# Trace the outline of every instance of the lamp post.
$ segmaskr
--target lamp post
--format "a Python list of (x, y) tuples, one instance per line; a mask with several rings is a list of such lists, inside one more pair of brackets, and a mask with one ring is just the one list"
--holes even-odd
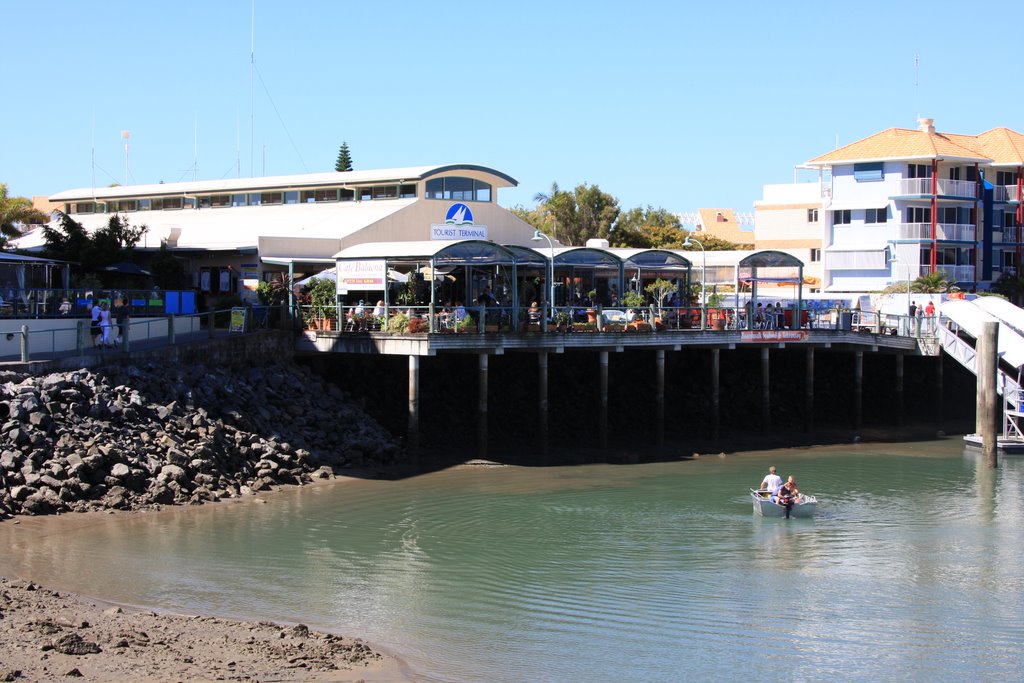
[(550, 252), (550, 276), (548, 280), (550, 292), (549, 299), (550, 316), (552, 321), (554, 321), (555, 315), (555, 306), (554, 297), (555, 293), (554, 274), (554, 247), (551, 238), (536, 228), (531, 241), (540, 241), (544, 239), (548, 241)]
[(706, 300), (706, 252), (703, 243), (687, 235), (682, 246), (687, 247), (695, 244), (699, 246), (702, 252), (702, 266), (701, 289), (701, 330), (706, 330), (707, 321)]

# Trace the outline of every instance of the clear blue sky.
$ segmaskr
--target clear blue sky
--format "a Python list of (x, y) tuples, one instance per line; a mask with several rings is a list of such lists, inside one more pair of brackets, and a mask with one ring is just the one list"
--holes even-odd
[[(0, 178), (15, 196), (45, 195), (92, 184), (94, 147), (96, 185), (125, 181), (121, 130), (131, 131), (130, 182), (191, 180), (198, 120), (198, 179), (212, 179), (241, 176), (331, 171), (341, 142), (348, 141), (357, 169), (454, 163), (479, 163), (511, 174), (521, 186), (498, 193), (501, 204), (532, 206), (535, 192), (588, 182), (619, 198), (622, 208), (649, 205), (680, 212), (715, 206), (750, 212), (765, 183), (791, 182), (795, 164), (889, 127), (914, 127), (917, 114), (935, 118), (938, 130), (974, 135), (1000, 125), (1024, 132), (1018, 27), (1024, 25), (1024, 3), (908, 2), (535, 2), (438, 1), (344, 2), (255, 2), (255, 89), (250, 89), (251, 0), (55, 2), (3, 3), (6, 101), (1, 113)], [(919, 85), (915, 90), (914, 54), (920, 54)]]

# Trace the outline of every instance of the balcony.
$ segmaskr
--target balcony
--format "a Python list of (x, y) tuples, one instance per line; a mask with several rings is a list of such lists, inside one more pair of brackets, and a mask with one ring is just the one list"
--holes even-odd
[(950, 280), (954, 282), (975, 282), (975, 267), (972, 265), (945, 265), (941, 264), (936, 266), (937, 270), (945, 273)]
[[(995, 201), (1013, 202), (1018, 203), (1020, 202), (1020, 198), (1018, 195), (1018, 189), (1017, 185), (1011, 185), (1007, 186), (995, 186)], [(1003, 199), (998, 199), (1001, 189), (1004, 196)]]
[[(936, 227), (936, 240), (963, 241), (971, 242), (975, 241), (975, 226), (971, 224), (958, 224), (938, 223)], [(897, 224), (897, 238), (903, 240), (931, 240), (931, 223), (926, 223)]]
[[(973, 181), (938, 179), (937, 184), (936, 194), (940, 196), (946, 196), (970, 199), (975, 199), (977, 190), (977, 183)], [(933, 179), (929, 178), (902, 179), (899, 189), (900, 196), (931, 196)]]
[(1001, 231), (1002, 238), (997, 242), (1015, 244), (1019, 242), (1021, 237), (1021, 232), (1019, 228), (1002, 228)]

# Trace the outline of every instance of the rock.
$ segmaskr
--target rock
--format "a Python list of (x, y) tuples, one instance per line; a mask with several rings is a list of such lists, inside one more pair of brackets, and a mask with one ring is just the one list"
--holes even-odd
[(130, 468), (125, 463), (117, 463), (110, 469), (110, 476), (119, 480), (126, 478), (131, 474)]
[(83, 640), (79, 634), (75, 633), (71, 633), (60, 637), (51, 643), (53, 649), (63, 654), (72, 655), (79, 655), (94, 654), (102, 652), (101, 648), (95, 643)]

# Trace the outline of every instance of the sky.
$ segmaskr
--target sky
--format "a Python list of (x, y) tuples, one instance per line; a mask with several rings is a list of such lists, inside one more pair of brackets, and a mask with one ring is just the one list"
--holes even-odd
[(891, 127), (915, 128), (918, 115), (934, 118), (938, 131), (974, 135), (1001, 125), (1024, 133), (1024, 93), (1017, 82), (1023, 60), (1011, 27), (1024, 25), (1024, 3), (882, 2), (579, 2), (347, 1), (181, 0), (175, 3), (5, 0), (3, 6), (6, 103), (0, 110), (0, 179), (14, 196), (48, 195), (70, 189), (126, 182), (123, 131), (130, 131), (127, 182), (134, 184), (332, 171), (341, 142), (348, 142), (356, 170), (457, 163), (479, 164), (507, 173), (520, 183), (497, 194), (501, 205), (533, 207), (536, 193), (596, 183), (625, 209), (650, 206), (683, 213), (706, 207), (751, 212), (765, 184), (793, 182), (796, 164)]

